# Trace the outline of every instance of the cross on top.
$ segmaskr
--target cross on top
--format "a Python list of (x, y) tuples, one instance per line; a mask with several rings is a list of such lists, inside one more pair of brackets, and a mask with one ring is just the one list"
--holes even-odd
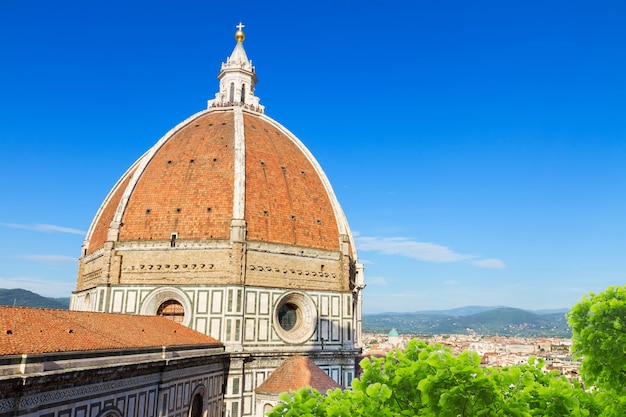
[(245, 25), (243, 25), (241, 22), (236, 26), (236, 29), (237, 27), (240, 32), (244, 26), (245, 27)]

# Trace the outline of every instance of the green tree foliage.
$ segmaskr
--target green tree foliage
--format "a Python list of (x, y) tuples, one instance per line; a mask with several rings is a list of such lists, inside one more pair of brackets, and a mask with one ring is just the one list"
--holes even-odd
[(614, 390), (623, 391), (626, 386), (626, 287), (611, 287), (599, 294), (590, 293), (571, 309), (568, 315), (568, 320), (573, 330), (573, 350), (575, 357), (583, 358), (581, 370), (583, 379), (586, 383), (607, 391)]
[(543, 373), (543, 361), (532, 359), (528, 364), (504, 368), (482, 368), (478, 355), (469, 351), (456, 356), (448, 349), (438, 344), (428, 345), (422, 341), (412, 340), (404, 351), (390, 351), (385, 358), (364, 359), (361, 363), (363, 375), (353, 382), (352, 390), (331, 390), (325, 397), (309, 387), (281, 396), (282, 403), (269, 413), (269, 417), (296, 416), (326, 416), (330, 417), (349, 416), (372, 416), (395, 417), (408, 416), (449, 417), (490, 416), (600, 416), (602, 409), (597, 403), (593, 394), (585, 391), (581, 387), (554, 373)]

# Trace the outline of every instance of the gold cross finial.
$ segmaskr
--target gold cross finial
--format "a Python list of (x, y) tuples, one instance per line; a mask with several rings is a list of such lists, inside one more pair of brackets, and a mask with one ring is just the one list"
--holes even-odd
[(238, 28), (238, 30), (235, 35), (235, 37), (238, 42), (242, 42), (245, 38), (245, 34), (242, 30), (242, 28), (246, 26), (244, 25), (240, 22), (236, 27)]

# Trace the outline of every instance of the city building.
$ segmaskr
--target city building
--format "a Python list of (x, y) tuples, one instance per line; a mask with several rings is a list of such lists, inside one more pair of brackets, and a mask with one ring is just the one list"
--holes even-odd
[(213, 338), (161, 317), (114, 314), (60, 310), (0, 306), (0, 417), (29, 416), (62, 417), (138, 417), (175, 416), (197, 417), (221, 416), (223, 408), (223, 388), (229, 365), (229, 355), (225, 353), (223, 344)]
[(265, 114), (265, 109), (255, 94), (256, 74), (243, 46), (245, 36), (240, 23), (236, 35), (236, 46), (218, 74), (219, 91), (204, 109), (174, 127), (128, 169), (105, 198), (90, 227), (81, 250), (76, 290), (72, 295), (70, 309), (80, 311), (166, 317), (221, 342), (230, 360), (225, 375), (224, 403), (226, 416), (259, 416), (268, 405), (258, 402), (255, 390), (283, 363), (296, 356), (306, 357), (340, 385), (348, 388), (355, 374), (356, 361), (361, 352), (361, 293), (364, 287), (363, 266), (358, 261), (352, 234), (342, 209), (322, 168), (304, 144), (286, 128)]

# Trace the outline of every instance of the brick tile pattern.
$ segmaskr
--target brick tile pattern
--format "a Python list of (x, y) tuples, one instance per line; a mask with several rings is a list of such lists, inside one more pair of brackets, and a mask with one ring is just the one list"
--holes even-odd
[(310, 358), (302, 356), (294, 356), (287, 359), (273, 372), (269, 376), (255, 391), (258, 394), (277, 395), (284, 392), (293, 391), (306, 387), (311, 387), (324, 394), (330, 389), (339, 388), (344, 388), (336, 382), (311, 360)]
[(268, 123), (253, 115), (244, 114), (246, 143), (246, 217), (249, 241), (264, 241), (308, 247), (335, 250), (339, 249), (338, 228), (331, 202), (320, 178), (311, 164), (290, 138)]
[(179, 239), (225, 239), (229, 237), (233, 203), (234, 161), (234, 132), (232, 112), (212, 112), (201, 116), (193, 120), (170, 138), (154, 156), (148, 165), (134, 189), (122, 219), (122, 226), (120, 230), (120, 241), (136, 240), (169, 239), (172, 233), (177, 232)]
[[(234, 120), (232, 112), (210, 112), (191, 121), (163, 144), (146, 167), (134, 189), (123, 214), (119, 240), (168, 240), (173, 232), (178, 234), (178, 239), (229, 239), (233, 205), (234, 163)], [(338, 228), (330, 200), (320, 178), (307, 158), (285, 134), (257, 116), (245, 113), (244, 118), (246, 157), (246, 171), (245, 214), (247, 225), (247, 239), (331, 250), (338, 250)], [(102, 247), (106, 239), (109, 226), (130, 179), (132, 172), (121, 184), (104, 207), (91, 236), (88, 253)]]
[(222, 344), (215, 339), (162, 317), (117, 314), (0, 306), (0, 355), (29, 354), (75, 351), (86, 351), (108, 349), (139, 348), (201, 344)]
[(127, 175), (120, 183), (117, 189), (113, 193), (108, 203), (104, 206), (99, 218), (94, 226), (89, 243), (87, 254), (91, 253), (95, 250), (101, 248), (106, 240), (108, 235), (108, 230), (115, 214), (123, 194), (127, 187), (129, 182), (135, 170), (131, 170)]

